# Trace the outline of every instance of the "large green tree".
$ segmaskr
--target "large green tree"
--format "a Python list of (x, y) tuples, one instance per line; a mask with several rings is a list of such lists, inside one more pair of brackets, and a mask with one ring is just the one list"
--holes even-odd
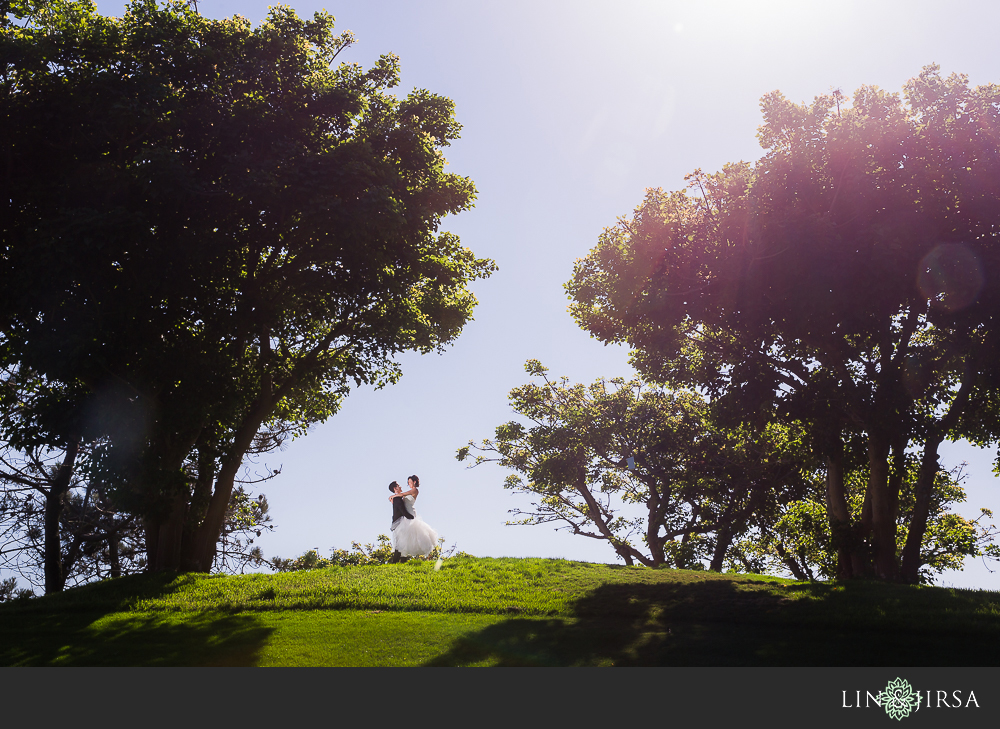
[(397, 99), (398, 58), (384, 55), (371, 70), (333, 61), (354, 39), (333, 33), (333, 18), (324, 12), (304, 21), (287, 7), (275, 7), (257, 29), (243, 18), (208, 20), (178, 2), (161, 6), (146, 0), (130, 4), (121, 18), (101, 17), (90, 2), (7, 3), (3, 26), (3, 68), (0, 72), (0, 135), (5, 145), (0, 200), (3, 353), (7, 362), (58, 386), (59, 393), (30, 414), (37, 436), (60, 448), (99, 439), (92, 472), (125, 508), (144, 517), (151, 570), (210, 569), (241, 460), (258, 435), (274, 428), (305, 428), (332, 415), (352, 384), (391, 384), (401, 375), (393, 357), (404, 350), (437, 350), (456, 338), (476, 304), (467, 284), (492, 272), (493, 262), (477, 258), (453, 235), (437, 231), (443, 217), (470, 207), (475, 196), (471, 180), (445, 172), (441, 150), (459, 133), (451, 100), (420, 89)]
[[(795, 105), (776, 92), (763, 97), (759, 139), (767, 153), (755, 164), (730, 164), (717, 174), (694, 173), (688, 178), (695, 195), (651, 190), (631, 218), (606, 231), (588, 257), (579, 262), (568, 287), (578, 323), (602, 340), (629, 343), (638, 370), (657, 381), (701, 387), (739, 423), (769, 412), (806, 423), (814, 449), (827, 462), (825, 505), (838, 555), (838, 575), (918, 581), (921, 545), (939, 481), (938, 447), (945, 438), (970, 437), (982, 444), (995, 441), (1000, 288), (1000, 88), (994, 85), (970, 88), (964, 76), (943, 77), (931, 66), (905, 85), (904, 97), (863, 86), (850, 102), (838, 93), (818, 97), (809, 105)], [(861, 438), (868, 478), (860, 512), (848, 510), (846, 448)], [(907, 449), (918, 448), (921, 462), (907, 529), (898, 528)]]
[(534, 525), (552, 523), (576, 535), (608, 542), (624, 563), (701, 569), (705, 560), (713, 570), (722, 571), (729, 548), (750, 530), (766, 531), (781, 513), (784, 505), (806, 493), (807, 471), (798, 431), (775, 424), (760, 428), (716, 429), (705, 399), (691, 391), (669, 391), (634, 380), (600, 380), (588, 386), (549, 379), (546, 369), (536, 360), (528, 360), (526, 371), (540, 380), (511, 390), (510, 406), (520, 418), (497, 427), (495, 437), (461, 448), (457, 459), (472, 459), (473, 466), (492, 461), (515, 472), (506, 481), (506, 488), (535, 497), (530, 511), (514, 510), (515, 524)]

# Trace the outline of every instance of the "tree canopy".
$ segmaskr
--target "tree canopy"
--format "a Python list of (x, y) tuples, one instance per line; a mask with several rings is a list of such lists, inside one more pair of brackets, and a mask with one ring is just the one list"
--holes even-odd
[[(967, 437), (982, 445), (997, 440), (997, 316), (1000, 310), (1000, 86), (969, 87), (965, 76), (943, 78), (933, 65), (905, 85), (903, 97), (870, 86), (858, 89), (850, 102), (837, 91), (798, 106), (776, 92), (762, 98), (763, 123), (758, 135), (766, 154), (756, 164), (730, 164), (714, 175), (697, 171), (687, 178), (695, 195), (652, 189), (631, 217), (606, 230), (591, 253), (579, 262), (567, 287), (577, 322), (600, 340), (631, 345), (635, 367), (655, 381), (701, 388), (737, 423), (778, 417), (805, 423), (813, 449), (826, 463), (825, 507), (838, 557), (837, 575), (918, 581), (920, 550), (939, 479), (938, 445), (946, 438)], [(916, 448), (921, 455), (908, 529), (899, 529), (901, 489), (907, 473), (907, 452)], [(862, 467), (868, 478), (860, 512), (850, 513), (844, 475)]]
[(335, 34), (333, 17), (323, 11), (307, 21), (279, 5), (257, 29), (242, 17), (208, 20), (180, 3), (132, 2), (121, 19), (100, 16), (91, 2), (6, 3), (0, 83), (0, 132), (7, 150), (0, 197), (2, 343), (6, 366), (40, 384), (30, 408), (18, 401), (18, 427), (8, 434), (15, 445), (41, 440), (61, 447), (88, 439), (101, 442), (92, 474), (108, 485), (120, 505), (144, 517), (151, 569), (209, 569), (224, 521), (238, 467), (254, 440), (289, 424), (299, 432), (333, 414), (352, 385), (393, 383), (401, 374), (393, 356), (407, 350), (434, 351), (452, 342), (472, 315), (475, 299), (467, 285), (495, 269), (438, 227), (443, 217), (470, 208), (476, 191), (470, 179), (446, 172), (442, 149), (460, 133), (452, 100), (420, 89), (398, 98), (399, 60), (386, 54), (370, 70), (334, 60), (354, 42), (351, 33)]
[(527, 361), (526, 371), (542, 381), (512, 389), (509, 400), (515, 413), (528, 421), (527, 426), (515, 420), (497, 427), (495, 438), (461, 448), (456, 456), (460, 461), (472, 458), (474, 466), (491, 461), (514, 471), (505, 487), (537, 498), (530, 511), (512, 510), (520, 519), (508, 523), (530, 525), (553, 523), (574, 534), (608, 542), (625, 564), (700, 569), (705, 559), (711, 568), (721, 572), (731, 546), (751, 530), (767, 531), (781, 513), (783, 506), (807, 493), (809, 474), (798, 431), (778, 424), (756, 431), (749, 428), (719, 429), (712, 423), (708, 403), (695, 392), (665, 390), (639, 381), (599, 380), (589, 386), (548, 379), (547, 370), (536, 360)]

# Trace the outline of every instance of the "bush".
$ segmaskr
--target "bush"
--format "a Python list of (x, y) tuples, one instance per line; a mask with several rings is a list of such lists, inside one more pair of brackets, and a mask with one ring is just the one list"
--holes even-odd
[[(333, 548), (330, 558), (320, 557), (317, 547), (308, 551), (294, 560), (275, 557), (267, 562), (277, 572), (288, 572), (339, 566), (383, 565), (388, 564), (393, 554), (393, 548), (390, 538), (383, 534), (379, 534), (374, 545), (370, 543), (364, 545), (353, 541), (350, 550)], [(438, 540), (438, 545), (426, 556), (411, 559), (434, 561), (454, 556), (472, 556), (462, 552), (457, 552), (454, 544), (447, 552), (443, 548), (444, 538)]]

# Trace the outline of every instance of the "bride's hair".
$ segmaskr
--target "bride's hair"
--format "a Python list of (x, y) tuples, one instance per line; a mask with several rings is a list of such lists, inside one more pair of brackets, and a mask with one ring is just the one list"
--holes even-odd
[(420, 484), (419, 478), (415, 475), (412, 475), (407, 479), (413, 481), (413, 483), (414, 487), (419, 488)]
[(393, 481), (389, 484), (388, 489), (390, 492), (394, 492), (395, 488), (399, 487), (399, 484), (395, 481)]

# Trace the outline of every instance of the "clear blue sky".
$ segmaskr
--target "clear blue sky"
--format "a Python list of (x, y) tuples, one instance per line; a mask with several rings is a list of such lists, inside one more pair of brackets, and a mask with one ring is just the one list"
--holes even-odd
[[(282, 475), (264, 486), (278, 530), (259, 541), (267, 556), (293, 557), (314, 546), (323, 553), (389, 532), (388, 482), (417, 472), (423, 483), (417, 509), (452, 545), (479, 556), (540, 556), (613, 563), (615, 555), (605, 544), (540, 527), (504, 527), (508, 509), (528, 502), (501, 488), (505, 472), (489, 464), (470, 471), (453, 459), (458, 446), (490, 436), (497, 425), (511, 418), (506, 392), (525, 381), (524, 360), (537, 357), (556, 375), (587, 383), (600, 376), (632, 375), (624, 350), (600, 345), (578, 329), (569, 316), (562, 284), (570, 277), (574, 260), (587, 254), (602, 229), (633, 210), (647, 187), (681, 188), (684, 175), (697, 167), (713, 172), (727, 162), (756, 159), (762, 153), (755, 139), (761, 95), (776, 89), (798, 102), (838, 87), (848, 94), (865, 83), (896, 91), (926, 64), (939, 63), (944, 73), (967, 73), (974, 84), (1000, 82), (995, 53), (1000, 5), (988, 2), (790, 2), (745, 0), (685, 2), (564, 2), (356, 1), (321, 3), (292, 3), (302, 17), (324, 7), (336, 17), (338, 30), (353, 30), (359, 42), (340, 58), (368, 66), (382, 53), (395, 52), (403, 63), (402, 93), (418, 86), (454, 98), (464, 135), (447, 152), (451, 171), (473, 178), (480, 193), (475, 209), (445, 222), (475, 253), (496, 259), (500, 272), (474, 287), (480, 302), (475, 319), (446, 354), (404, 357), (402, 382), (387, 390), (354, 392), (338, 416), (265, 461), (283, 467)], [(1000, 510), (1000, 489), (990, 470), (993, 454), (955, 445), (944, 452), (944, 463), (970, 462), (966, 515), (977, 515), (979, 505)], [(201, 13), (215, 18), (239, 13), (257, 24), (268, 12), (264, 2), (200, 0)], [(964, 572), (946, 575), (943, 584), (1000, 589), (1000, 576), (972, 563)], [(97, 5), (104, 14), (119, 15), (122, 3), (100, 0)]]

